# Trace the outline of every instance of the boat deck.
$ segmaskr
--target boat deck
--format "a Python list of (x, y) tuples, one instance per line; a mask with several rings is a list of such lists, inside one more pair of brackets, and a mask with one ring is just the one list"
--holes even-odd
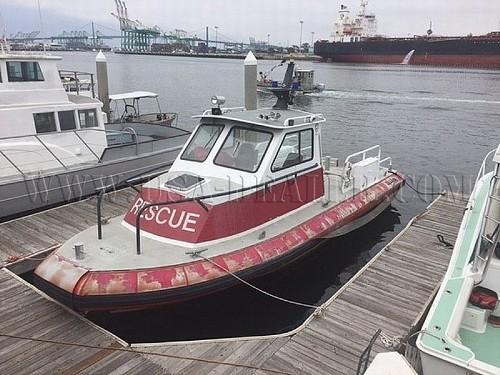
[[(402, 233), (372, 260), (325, 304), (322, 314), (312, 317), (294, 332), (270, 337), (168, 344), (130, 348), (122, 345), (121, 341), (56, 303), (41, 296), (32, 288), (7, 270), (0, 272), (0, 342), (0, 374), (35, 373), (96, 374), (100, 373), (127, 374), (143, 373), (156, 374), (355, 374), (360, 356), (379, 327), (388, 337), (405, 336), (422, 314), (446, 270), (452, 251), (437, 240), (436, 235), (441, 234), (449, 243), (455, 240), (467, 200), (456, 197), (439, 197), (427, 211), (415, 218)], [(76, 233), (95, 223), (95, 202), (88, 200), (9, 222), (0, 225), (0, 259), (4, 261), (9, 256), (23, 257), (63, 242)], [(105, 216), (114, 216), (124, 212), (133, 194), (129, 189), (114, 194), (113, 201), (106, 200), (104, 207)], [(373, 348), (372, 357), (378, 352), (392, 351), (377, 340)]]
[(460, 335), (462, 342), (466, 347), (470, 348), (475, 355), (475, 359), (491, 365), (500, 368), (500, 362), (499, 349), (496, 343), (500, 343), (500, 329), (488, 323), (486, 327), (486, 331), (483, 333), (478, 333), (465, 329), (460, 329)]

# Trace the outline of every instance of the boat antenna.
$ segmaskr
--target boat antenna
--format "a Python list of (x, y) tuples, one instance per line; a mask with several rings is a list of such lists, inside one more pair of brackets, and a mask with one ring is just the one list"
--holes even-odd
[(433, 33), (432, 27), (433, 27), (432, 21), (431, 19), (429, 29), (427, 31), (427, 36), (430, 37)]

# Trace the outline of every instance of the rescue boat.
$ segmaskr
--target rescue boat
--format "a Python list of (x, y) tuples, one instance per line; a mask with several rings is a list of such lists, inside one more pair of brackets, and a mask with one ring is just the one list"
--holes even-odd
[(324, 116), (288, 108), (289, 91), (277, 92), (278, 103), (271, 109), (246, 110), (242, 108), (223, 108), (223, 97), (213, 97), (214, 107), (199, 116), (199, 125), (168, 172), (143, 185), (125, 215), (94, 226), (78, 234), (45, 259), (34, 272), (35, 284), (51, 296), (80, 312), (145, 309), (195, 298), (232, 286), (240, 282), (237, 277), (247, 280), (278, 271), (291, 262), (313, 250), (322, 242), (355, 230), (368, 223), (387, 208), (405, 182), (404, 177), (392, 169), (391, 157), (382, 158), (380, 146), (374, 146), (348, 156), (342, 164), (321, 152), (321, 125), (326, 121)]

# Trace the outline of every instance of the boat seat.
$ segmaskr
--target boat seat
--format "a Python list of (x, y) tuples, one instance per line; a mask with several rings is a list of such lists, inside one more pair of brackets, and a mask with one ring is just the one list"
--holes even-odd
[(474, 288), (468, 301), (474, 306), (487, 310), (491, 310), (491, 311), (495, 310), (498, 304), (498, 295), (495, 291), (479, 286)]
[(235, 160), (235, 167), (240, 169), (253, 171), (258, 161), (258, 152), (252, 143), (243, 143), (240, 147), (238, 154)]
[(302, 157), (299, 153), (290, 153), (287, 157), (282, 167), (283, 169), (289, 167), (296, 165), (301, 163), (303, 158)]

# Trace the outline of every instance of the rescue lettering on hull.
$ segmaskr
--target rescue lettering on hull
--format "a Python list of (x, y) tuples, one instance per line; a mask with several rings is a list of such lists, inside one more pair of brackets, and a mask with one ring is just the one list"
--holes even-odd
[[(201, 215), (197, 213), (189, 212), (184, 210), (171, 207), (159, 206), (151, 206), (144, 210), (141, 215), (141, 219), (145, 221), (153, 222), (158, 225), (167, 226), (173, 229), (179, 229), (183, 231), (192, 233), (196, 232), (196, 225)], [(152, 203), (138, 197), (129, 212), (136, 216), (142, 208)]]
[[(296, 209), (324, 195), (323, 170), (319, 168), (308, 173), (289, 180), (278, 183), (267, 188), (211, 206), (205, 202), (202, 207), (198, 202), (187, 202), (176, 204), (153, 206), (146, 208), (141, 215), (141, 230), (158, 236), (183, 242), (198, 243), (225, 238), (245, 231), (261, 225)], [(180, 201), (185, 198), (169, 191), (147, 188), (142, 189), (125, 217), (125, 222), (132, 226), (136, 226), (136, 218), (141, 209), (152, 202)]]

